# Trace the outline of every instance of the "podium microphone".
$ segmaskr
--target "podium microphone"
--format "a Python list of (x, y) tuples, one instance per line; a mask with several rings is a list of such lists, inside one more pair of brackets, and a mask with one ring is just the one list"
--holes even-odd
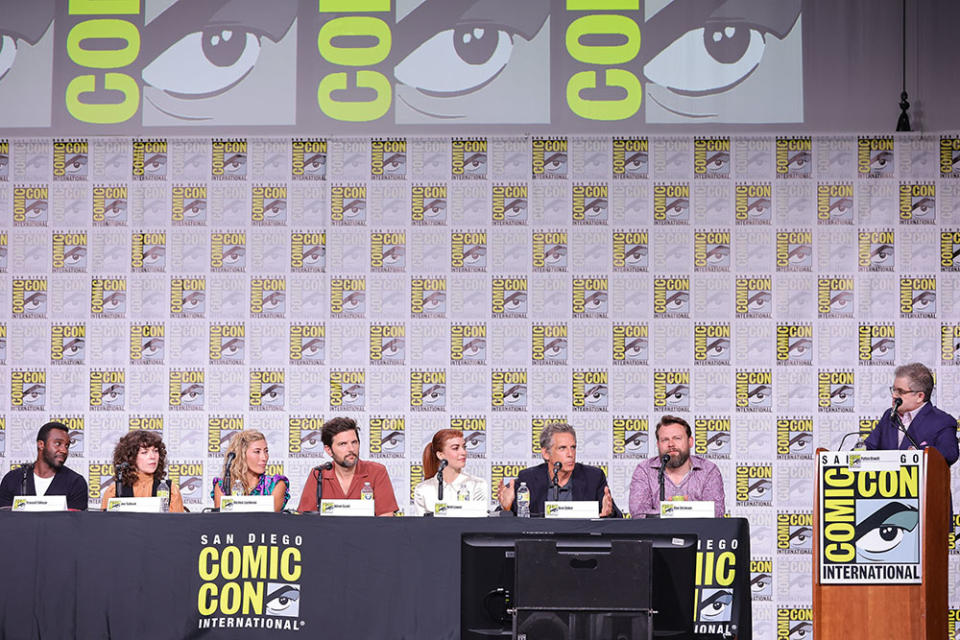
[(236, 456), (236, 452), (231, 452), (227, 454), (225, 461), (222, 482), (222, 489), (224, 494), (232, 493), (232, 482), (230, 478), (230, 475), (232, 464)]
[(20, 496), (27, 496), (26, 489), (28, 476), (30, 472), (34, 467), (34, 463), (30, 463), (22, 466), (23, 473), (21, 485), (21, 491)]
[(559, 472), (562, 467), (562, 462), (558, 461), (554, 463), (553, 470), (553, 477), (554, 499), (559, 502)]
[(903, 433), (916, 450), (922, 450), (922, 448), (908, 432), (904, 426), (901, 418), (897, 411), (897, 410), (902, 404), (902, 398), (898, 397), (894, 399), (894, 405), (891, 414), (891, 422), (897, 429)]
[(320, 513), (320, 507), (322, 496), (322, 471), (332, 469), (332, 463), (328, 461), (312, 469), (316, 472), (317, 485), (316, 490), (316, 513)]
[(448, 466), (448, 460), (441, 458), (435, 478), (436, 477), (438, 483), (438, 487), (437, 500), (438, 502), (443, 500), (443, 492), (444, 488), (443, 477), (443, 473), (444, 469)]
[(661, 463), (658, 474), (659, 490), (660, 502), (664, 502), (665, 498), (664, 475), (666, 465), (669, 463), (671, 457), (670, 454), (665, 454), (661, 456)]
[(122, 480), (125, 472), (129, 469), (130, 465), (126, 462), (121, 462), (118, 466), (115, 473), (115, 497), (121, 497)]

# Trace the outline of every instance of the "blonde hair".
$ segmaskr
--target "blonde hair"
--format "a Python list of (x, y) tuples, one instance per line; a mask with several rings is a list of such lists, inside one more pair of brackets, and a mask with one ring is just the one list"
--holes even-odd
[(224, 478), (221, 482), (221, 490), (225, 493), (231, 491), (233, 484), (238, 480), (243, 484), (245, 494), (250, 492), (256, 485), (248, 486), (247, 477), (248, 466), (246, 459), (246, 453), (251, 443), (262, 441), (266, 442), (266, 436), (258, 430), (249, 429), (240, 431), (233, 435), (225, 455), (235, 453), (235, 458), (231, 466), (229, 478)]

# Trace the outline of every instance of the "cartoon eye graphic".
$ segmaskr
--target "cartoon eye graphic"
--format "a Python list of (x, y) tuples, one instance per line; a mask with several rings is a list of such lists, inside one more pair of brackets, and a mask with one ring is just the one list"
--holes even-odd
[(476, 153), (472, 154), (464, 160), (464, 171), (471, 174), (485, 174), (487, 167), (487, 157), (485, 153)]
[(64, 171), (69, 174), (76, 174), (81, 172), (86, 168), (88, 159), (86, 154), (74, 154), (67, 158), (65, 161)]
[(244, 343), (243, 339), (235, 338), (223, 344), (221, 348), (221, 357), (230, 358), (242, 358)]
[(183, 209), (183, 216), (189, 219), (196, 219), (201, 217), (205, 214), (207, 205), (205, 200), (201, 199), (195, 199), (186, 204)]
[(432, 312), (443, 309), (445, 305), (445, 293), (441, 292), (434, 292), (423, 299), (423, 307), (424, 311)]
[(384, 159), (383, 169), (384, 173), (388, 174), (397, 175), (405, 173), (406, 165), (406, 155), (403, 153), (394, 153)]
[(844, 311), (853, 301), (853, 293), (846, 291), (837, 294), (830, 299), (830, 306), (832, 311)]
[(264, 213), (267, 218), (279, 218), (285, 216), (287, 207), (286, 201), (282, 199), (278, 200), (274, 200), (264, 206)]
[(793, 264), (798, 264), (806, 261), (812, 253), (812, 248), (808, 245), (796, 245), (788, 254), (788, 261)]
[(516, 291), (504, 299), (503, 307), (505, 311), (512, 312), (522, 311), (526, 309), (527, 295), (525, 292), (520, 291)]
[(403, 352), (404, 342), (402, 339), (396, 338), (384, 344), (382, 348), (382, 355), (385, 357), (392, 358)]
[(829, 212), (831, 217), (841, 217), (852, 211), (853, 201), (849, 198), (841, 198), (830, 205)]
[(788, 157), (788, 170), (802, 170), (808, 167), (811, 159), (811, 155), (809, 151), (800, 151)]
[(761, 291), (756, 293), (748, 298), (748, 308), (752, 311), (762, 311), (770, 303), (772, 298), (771, 294), (765, 291)]
[(37, 311), (45, 306), (47, 297), (46, 293), (36, 292), (25, 298), (23, 305), (24, 311), (29, 312)]
[(800, 433), (789, 440), (788, 445), (791, 451), (802, 451), (807, 449), (812, 441), (812, 436), (807, 433)]
[(730, 248), (726, 245), (718, 245), (706, 252), (705, 257), (708, 264), (717, 264), (722, 263), (726, 260), (730, 253)]
[(237, 174), (245, 173), (247, 159), (245, 153), (235, 153), (226, 158), (224, 162), (223, 170), (228, 173)]
[(485, 262), (486, 247), (483, 245), (465, 245), (463, 257), (464, 262), (472, 266), (475, 265), (479, 265)]
[(144, 251), (142, 255), (143, 264), (147, 267), (158, 265), (163, 263), (165, 254), (165, 248), (162, 246), (152, 246)]
[(647, 445), (647, 440), (646, 433), (641, 431), (633, 433), (626, 438), (625, 439), (624, 444), (626, 448), (631, 451), (638, 451), (646, 449)]
[(87, 251), (85, 247), (77, 246), (64, 254), (64, 262), (65, 266), (77, 266), (85, 261)]
[(801, 622), (789, 629), (789, 638), (792, 640), (803, 640), (809, 635), (812, 630), (812, 623), (808, 622)]
[(343, 395), (343, 402), (349, 404), (354, 404), (359, 403), (363, 396), (363, 387), (359, 385), (352, 385), (344, 390)]
[(853, 388), (849, 385), (842, 385), (831, 391), (831, 399), (833, 404), (844, 404), (852, 401), (854, 397), (853, 392)]
[(764, 53), (765, 39), (763, 34), (741, 22), (708, 21), (703, 27), (688, 31), (665, 48), (644, 66), (644, 74), (650, 81), (678, 93), (691, 94), (717, 93), (733, 87), (748, 77), (757, 67)]
[(145, 358), (151, 358), (157, 356), (158, 354), (162, 354), (164, 342), (161, 338), (153, 338), (144, 343), (142, 347), (142, 356)]
[(791, 343), (788, 348), (788, 352), (790, 356), (794, 356), (803, 357), (809, 355), (812, 347), (812, 342), (810, 339), (802, 338)]
[(679, 311), (685, 309), (689, 300), (689, 294), (683, 290), (675, 292), (665, 300), (665, 306), (668, 311)]
[(280, 405), (283, 403), (284, 393), (284, 387), (278, 384), (274, 384), (265, 388), (262, 393), (262, 402), (265, 404), (276, 405)]
[(881, 171), (886, 170), (888, 166), (893, 160), (893, 153), (889, 151), (882, 151), (871, 157), (870, 166), (872, 171)]
[[(208, 97), (223, 92), (240, 82), (252, 69), (256, 63), (261, 49), (259, 36), (251, 32), (214, 26), (185, 35), (155, 58), (143, 69), (142, 78), (149, 85), (179, 97), (197, 98)], [(189, 68), (191, 72), (187, 74), (181, 72), (185, 68)]]
[(124, 389), (123, 385), (112, 384), (102, 389), (101, 399), (103, 403), (111, 405), (116, 405), (121, 403), (124, 395)]
[(303, 169), (305, 173), (312, 174), (320, 174), (325, 172), (327, 157), (325, 153), (317, 153), (310, 156), (304, 160), (304, 165)]
[(759, 217), (765, 214), (770, 209), (771, 201), (766, 198), (758, 198), (748, 204), (747, 211), (749, 216)]
[(38, 220), (46, 215), (48, 208), (48, 204), (46, 200), (37, 200), (25, 208), (25, 216), (27, 220)]
[(383, 253), (383, 263), (389, 266), (391, 265), (402, 264), (405, 253), (404, 247), (400, 246), (394, 246)]
[(648, 255), (648, 250), (647, 245), (640, 244), (634, 245), (625, 254), (625, 262), (629, 265), (633, 265), (645, 263)]
[(278, 585), (271, 583), (270, 585), (271, 589), (266, 596), (265, 605), (268, 614), (287, 616), (294, 616), (298, 615), (300, 593), (299, 588), (293, 585)]
[(767, 385), (761, 384), (755, 387), (748, 392), (748, 399), (751, 404), (761, 404), (767, 402), (770, 398), (771, 387)]
[(671, 201), (666, 204), (666, 213), (668, 217), (674, 218), (678, 218), (682, 217), (688, 213), (689, 205), (689, 200), (686, 198), (678, 198)]
[(103, 307), (105, 312), (110, 312), (117, 311), (123, 309), (125, 302), (125, 294), (121, 292), (115, 292), (104, 298)]
[(551, 265), (555, 265), (562, 262), (566, 256), (567, 252), (567, 247), (564, 245), (554, 245), (544, 252), (544, 262)]
[(285, 293), (280, 291), (276, 291), (271, 293), (263, 298), (263, 311), (275, 311), (279, 309), (282, 310), (285, 300)]
[(365, 200), (359, 199), (361, 200), (352, 200), (344, 205), (343, 215), (347, 218), (359, 218), (364, 216), (366, 207)]
[(768, 479), (758, 479), (757, 481), (748, 486), (748, 492), (751, 498), (763, 498), (768, 494), (771, 487), (771, 481)]
[(205, 300), (205, 293), (200, 291), (194, 291), (196, 292), (191, 292), (184, 296), (182, 306), (184, 311), (190, 312), (193, 311), (202, 311)]
[(733, 600), (733, 595), (731, 591), (722, 590), (718, 590), (702, 601), (699, 609), (700, 620), (721, 619), (727, 619), (729, 615), (729, 611)]
[(766, 573), (759, 573), (751, 579), (750, 586), (752, 593), (758, 593), (764, 591), (771, 582), (770, 580), (771, 576)]
[(894, 340), (884, 338), (873, 345), (872, 344), (871, 351), (874, 357), (885, 357), (892, 354), (895, 344)]
[(936, 294), (933, 292), (928, 291), (923, 292), (913, 299), (913, 311), (924, 311), (935, 305), (936, 299)]
[(402, 450), (405, 438), (403, 432), (393, 432), (383, 436), (382, 441), (382, 449), (385, 451), (391, 451)]
[(638, 151), (625, 159), (625, 165), (624, 172), (633, 174), (646, 172), (648, 165), (648, 153), (644, 151)]
[(485, 340), (481, 339), (474, 339), (463, 345), (463, 357), (468, 358), (477, 358), (482, 356), (485, 351)]
[(243, 246), (235, 245), (230, 247), (223, 253), (222, 260), (223, 264), (229, 266), (234, 266), (243, 263), (245, 255), (245, 249)]
[(717, 151), (706, 159), (707, 173), (721, 173), (729, 166), (730, 158), (729, 152), (725, 151)]
[(893, 258), (894, 252), (893, 254), (894, 246), (887, 244), (882, 244), (873, 249), (870, 257), (872, 264), (881, 264)]
[(180, 394), (180, 399), (182, 403), (189, 404), (195, 404), (202, 401), (204, 389), (202, 385), (196, 384), (191, 384), (182, 390)]
[[(905, 536), (916, 529), (919, 519), (919, 513), (916, 508), (899, 502), (889, 502), (855, 526), (855, 544), (859, 554), (886, 554), (892, 551), (903, 542)], [(878, 560), (883, 558), (870, 558)]]
[(504, 402), (509, 404), (520, 405), (524, 404), (525, 402), (527, 391), (525, 385), (514, 385), (504, 391)]
[(630, 359), (642, 358), (646, 355), (648, 344), (647, 338), (636, 338), (625, 345), (625, 356)]
[(606, 216), (608, 208), (608, 201), (604, 198), (597, 198), (586, 204), (585, 211), (588, 217), (600, 218)]
[(707, 439), (707, 449), (713, 451), (719, 451), (725, 448), (729, 441), (729, 435), (725, 432), (719, 432)]
[(447, 207), (446, 201), (442, 199), (435, 199), (426, 204), (423, 214), (428, 218), (439, 218), (445, 215)]
[(722, 358), (728, 354), (730, 346), (730, 341), (725, 338), (720, 338), (713, 341), (707, 345), (707, 354), (708, 358)]
[(481, 433), (474, 433), (464, 437), (464, 446), (468, 451), (476, 451), (482, 449), (485, 444), (485, 436)]
[(689, 390), (687, 385), (677, 385), (666, 390), (666, 403), (674, 405), (681, 405), (688, 397)]
[(497, 76), (508, 63), (513, 47), (513, 40), (510, 33), (487, 24), (471, 25), (467, 24), (437, 33), (406, 56), (394, 69), (394, 76), (400, 82), (429, 95), (454, 95), (467, 93), (483, 87)]
[(604, 309), (607, 303), (607, 293), (602, 291), (597, 291), (588, 296), (584, 301), (584, 306), (586, 311), (596, 311)]
[(514, 219), (522, 218), (526, 216), (527, 208), (527, 200), (524, 198), (520, 198), (509, 201), (505, 206), (504, 211), (507, 218)]
[(324, 340), (319, 338), (315, 339), (312, 339), (303, 345), (302, 350), (303, 357), (308, 358), (322, 358), (324, 351)]
[(586, 401), (592, 404), (603, 404), (606, 400), (608, 391), (606, 385), (596, 385), (586, 390), (585, 397)]
[(567, 341), (561, 338), (557, 338), (546, 344), (544, 348), (544, 355), (548, 358), (556, 358), (566, 353), (567, 345)]
[(557, 152), (552, 154), (544, 159), (544, 170), (546, 173), (557, 174), (565, 174), (567, 166), (567, 154), (563, 152)]
[(167, 163), (167, 155), (159, 152), (158, 154), (154, 154), (146, 158), (144, 162), (144, 171), (150, 174), (158, 174), (163, 172)]
[(41, 405), (45, 396), (45, 385), (33, 385), (23, 390), (23, 402), (32, 405)]

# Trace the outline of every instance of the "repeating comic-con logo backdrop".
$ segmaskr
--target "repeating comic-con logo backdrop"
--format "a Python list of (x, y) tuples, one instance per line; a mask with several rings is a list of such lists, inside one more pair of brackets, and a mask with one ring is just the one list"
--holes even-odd
[[(73, 136), (82, 134), (193, 135), (195, 131), (271, 135), (321, 130), (329, 134), (419, 132), (541, 132), (588, 133), (630, 131), (649, 133), (695, 124), (740, 131), (777, 123), (808, 132), (891, 127), (900, 88), (898, 74), (878, 63), (901, 44), (900, 8), (848, 0), (834, 11), (805, 11), (802, 0), (771, 3), (727, 0), (451, 0), (275, 0), (268, 2), (225, 0), (129, 0), (85, 4), (60, 0), (4, 1), (0, 29), (3, 46), (0, 56), (0, 134)], [(912, 14), (907, 44), (916, 68), (936, 79), (950, 76), (948, 39), (920, 37), (957, 14), (949, 0), (935, 0), (927, 11)], [(923, 99), (926, 129), (951, 127), (948, 90), (918, 96), (911, 86), (911, 97)], [(889, 110), (875, 108), (879, 99), (889, 99)]]
[[(684, 416), (694, 429), (694, 452), (715, 461), (724, 475), (727, 511), (750, 519), (755, 632), (760, 638), (807, 626), (812, 563), (814, 451), (869, 432), (890, 402), (889, 387), (896, 363), (923, 360), (936, 372), (935, 403), (956, 415), (960, 356), (960, 136), (948, 135), (569, 136), (347, 137), (81, 137), (0, 138), (0, 473), (34, 459), (36, 429), (49, 418), (64, 421), (71, 433), (70, 466), (87, 476), (94, 502), (113, 481), (112, 450), (122, 433), (143, 428), (164, 435), (170, 471), (191, 510), (205, 507), (231, 437), (242, 428), (260, 429), (270, 441), (270, 472), (286, 474), (296, 501), (309, 471), (323, 460), (320, 426), (333, 415), (355, 415), (361, 424), (362, 455), (387, 465), (402, 509), (412, 513), (412, 489), (423, 477), (420, 453), (436, 429), (462, 429), (471, 473), (487, 480), (494, 500), (501, 480), (540, 460), (539, 434), (550, 421), (568, 421), (577, 427), (579, 460), (604, 468), (617, 503), (626, 508), (633, 469), (655, 451), (654, 427), (664, 413)], [(729, 625), (732, 602), (729, 549), (716, 548), (713, 569), (703, 572), (697, 620), (703, 625)], [(951, 563), (957, 568), (958, 520), (951, 541)]]

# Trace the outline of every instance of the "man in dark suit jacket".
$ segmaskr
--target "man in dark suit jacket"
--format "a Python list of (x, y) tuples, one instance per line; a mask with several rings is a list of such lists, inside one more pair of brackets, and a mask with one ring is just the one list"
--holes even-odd
[[(515, 492), (520, 483), (525, 483), (530, 491), (530, 515), (543, 516), (546, 501), (598, 501), (600, 517), (622, 517), (622, 513), (614, 503), (604, 474), (601, 469), (576, 462), (576, 432), (572, 426), (562, 423), (553, 423), (545, 427), (539, 437), (545, 463), (521, 471), (515, 481), (507, 482), (501, 481), (499, 492), (499, 501), (502, 509), (516, 511)], [(554, 486), (553, 470), (556, 462), (561, 465), (557, 476), (557, 486)]]
[(69, 453), (69, 430), (64, 424), (57, 422), (49, 422), (42, 426), (37, 435), (37, 458), (34, 463), (9, 471), (0, 482), (0, 507), (8, 507), (12, 505), (14, 496), (25, 495), (37, 495), (37, 481), (47, 485), (43, 495), (66, 495), (68, 509), (86, 510), (88, 501), (88, 487), (84, 478), (64, 465)]
[[(957, 421), (951, 416), (928, 402), (933, 389), (933, 376), (929, 369), (920, 362), (896, 367), (891, 392), (895, 400), (900, 399), (902, 404), (896, 409), (906, 431), (921, 448), (932, 447), (939, 451), (950, 466), (960, 457), (957, 438)], [(914, 445), (892, 422), (892, 407), (884, 413), (877, 426), (864, 441), (868, 450), (901, 450), (910, 448)]]

